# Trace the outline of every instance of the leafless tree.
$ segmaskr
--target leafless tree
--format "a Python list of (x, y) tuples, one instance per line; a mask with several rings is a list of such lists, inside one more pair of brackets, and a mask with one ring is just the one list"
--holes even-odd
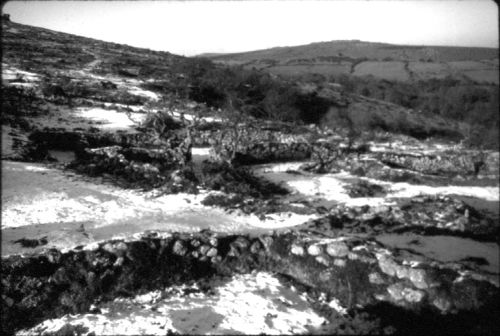
[(252, 134), (253, 128), (252, 119), (246, 114), (241, 111), (238, 106), (240, 105), (238, 99), (233, 96), (228, 95), (227, 103), (224, 109), (221, 110), (220, 117), (222, 121), (222, 126), (215, 141), (214, 148), (215, 154), (218, 159), (232, 165), (236, 157), (238, 150), (242, 149), (250, 144), (252, 140)]

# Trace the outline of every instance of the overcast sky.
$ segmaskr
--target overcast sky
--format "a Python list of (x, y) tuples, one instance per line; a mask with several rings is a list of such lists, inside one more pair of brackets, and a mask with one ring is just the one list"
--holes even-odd
[(189, 56), (207, 52), (234, 52), (261, 49), (277, 46), (290, 46), (322, 41), (357, 39), (367, 41), (401, 44), (498, 47), (498, 8), (492, 0), (443, 0), (421, 1), (404, 0), (382, 1), (377, 0), (361, 1), (352, 0), (310, 1), (283, 1), (10, 1), (3, 8), (3, 12), (11, 15), (11, 21), (134, 46), (166, 51)]

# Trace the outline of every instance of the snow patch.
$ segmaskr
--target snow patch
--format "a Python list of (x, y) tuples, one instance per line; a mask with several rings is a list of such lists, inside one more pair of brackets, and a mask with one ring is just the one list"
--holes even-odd
[(117, 103), (104, 102), (103, 105), (109, 108), (126, 108), (130, 109), (135, 112), (140, 112), (144, 111), (144, 107), (141, 105), (129, 105)]
[(210, 150), (211, 152), (211, 147), (192, 147), (191, 152), (192, 156), (192, 160), (195, 164), (200, 163), (211, 158), (212, 156)]
[(310, 333), (309, 327), (318, 327), (326, 320), (312, 310), (306, 295), (300, 295), (295, 291), (281, 284), (278, 279), (269, 273), (260, 272), (234, 276), (228, 283), (220, 282), (212, 295), (203, 294), (196, 286), (173, 286), (162, 292), (156, 291), (137, 296), (132, 299), (118, 299), (101, 307), (101, 314), (89, 314), (67, 315), (57, 319), (47, 320), (29, 330), (21, 330), (17, 335), (32, 335), (60, 330), (67, 322), (73, 325), (82, 325), (98, 335), (132, 334), (139, 335), (146, 334), (165, 335), (169, 329), (182, 334), (219, 334), (223, 333), (266, 334)]
[(25, 167), (24, 165), (24, 170), (29, 171), (39, 172), (40, 171), (49, 171), (49, 169), (45, 167), (40, 166), (36, 166), (26, 165)]
[[(10, 66), (4, 63), (2, 63), (2, 80), (5, 81), (14, 81), (18, 79), (22, 78), (22, 80), (30, 82), (34, 82), (39, 81), (39, 77), (41, 76), (37, 74), (32, 72), (24, 71), (12, 66)], [(22, 84), (20, 83), (15, 83), (18, 84)]]
[[(451, 186), (435, 187), (424, 185), (415, 185), (402, 182), (394, 183), (374, 179), (357, 177), (346, 172), (334, 174), (326, 174), (322, 175), (299, 171), (299, 174), (287, 173), (287, 171), (297, 171), (304, 162), (292, 162), (286, 163), (271, 164), (256, 166), (254, 170), (257, 174), (276, 184), (280, 184), (288, 188), (296, 195), (300, 195), (308, 197), (312, 199), (322, 199), (335, 202), (342, 203), (348, 206), (360, 206), (367, 205), (371, 206), (388, 205), (394, 204), (394, 198), (410, 198), (421, 195), (436, 195), (440, 194), (449, 195), (458, 195), (474, 197), (490, 201), (498, 201), (500, 191), (498, 187), (460, 186)], [(387, 187), (389, 191), (386, 197), (361, 197), (351, 198), (344, 187), (349, 184), (348, 180), (359, 180), (359, 179)]]
[(318, 218), (318, 215), (306, 215), (298, 214), (291, 212), (282, 212), (280, 213), (274, 213), (265, 215), (265, 218), (263, 219), (252, 214), (248, 217), (248, 222), (251, 226), (256, 227), (267, 229), (274, 229), (288, 227), (296, 226), (302, 224), (307, 221)]
[(258, 165), (254, 166), (254, 171), (259, 174), (273, 173), (277, 173), (291, 171), (298, 171), (302, 165), (303, 165), (308, 162), (300, 161), (298, 162), (291, 162), (272, 164)]
[(145, 97), (155, 101), (157, 101), (160, 99), (159, 95), (151, 91), (142, 89), (138, 87), (131, 87), (133, 88), (129, 88), (128, 92), (133, 95)]
[(339, 299), (333, 298), (328, 304), (329, 307), (335, 310), (341, 314), (346, 315), (347, 315), (347, 309), (341, 306)]
[[(182, 119), (182, 118), (188, 121), (192, 121), (195, 119), (195, 115), (188, 113), (179, 112), (174, 110), (172, 113), (173, 116), (178, 119)], [(208, 123), (213, 122), (220, 122), (224, 119), (216, 117), (212, 117), (208, 116), (210, 117), (204, 117), (198, 118), (201, 120)]]
[(148, 230), (176, 230), (186, 232), (191, 232), (209, 228), (215, 231), (232, 232), (244, 229), (261, 228), (270, 229), (301, 224), (314, 216), (301, 215), (290, 213), (271, 214), (263, 221), (255, 215), (246, 215), (240, 212), (227, 213), (224, 209), (205, 206), (200, 203), (206, 197), (207, 192), (202, 191), (197, 195), (181, 193), (164, 195), (156, 198), (153, 192), (142, 192), (135, 190), (127, 190), (97, 182), (85, 181), (77, 176), (71, 178), (60, 170), (46, 168), (43, 164), (29, 164), (18, 162), (2, 161), (2, 224), (4, 228), (38, 224), (85, 222), (92, 222), (95, 229), (114, 225), (129, 225), (140, 231)]
[[(391, 193), (387, 196), (392, 197), (410, 198), (421, 195), (436, 195), (440, 194), (449, 195), (453, 194), (479, 198), (490, 201), (499, 201), (499, 187), (486, 187), (464, 186), (453, 186), (435, 187), (423, 185), (414, 185), (406, 183), (394, 183), (390, 184), (391, 188)], [(385, 182), (379, 181), (382, 185)]]
[(100, 125), (96, 125), (96, 127), (109, 130), (112, 129), (118, 130), (119, 129), (132, 129), (135, 127), (145, 119), (146, 115), (142, 113), (131, 112), (131, 113), (118, 112), (113, 110), (109, 110), (100, 108), (78, 108), (75, 112), (76, 116), (104, 123)]
[(351, 198), (348, 194), (347, 190), (343, 187), (348, 184), (341, 179), (350, 176), (345, 173), (320, 175), (310, 174), (299, 175), (283, 173), (281, 171), (295, 168), (299, 169), (297, 165), (281, 165), (271, 169), (270, 172), (263, 175), (276, 183), (282, 183), (296, 194), (304, 195), (310, 198), (323, 199), (345, 204), (349, 206), (360, 206), (365, 205), (376, 206), (384, 204), (392, 204), (391, 202), (381, 197), (371, 197)]

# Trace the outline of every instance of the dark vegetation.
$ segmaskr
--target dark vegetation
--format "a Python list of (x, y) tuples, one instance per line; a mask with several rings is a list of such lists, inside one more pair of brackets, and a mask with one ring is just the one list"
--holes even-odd
[(7, 86), (2, 88), (2, 93), (1, 108), (2, 112), (0, 118), (2, 124), (9, 124), (15, 127), (28, 131), (32, 128), (27, 118), (35, 116), (44, 112), (39, 107), (43, 102), (43, 98), (39, 97), (33, 89), (29, 89)]
[(380, 185), (369, 182), (365, 180), (359, 180), (357, 182), (344, 187), (348, 192), (349, 196), (354, 198), (357, 197), (384, 197), (387, 193), (384, 187)]
[(393, 82), (374, 78), (370, 76), (366, 77), (338, 76), (340, 77), (332, 79), (343, 85), (346, 91), (372, 98), (387, 101), (414, 110), (416, 114), (428, 117), (438, 116), (447, 119), (463, 123), (465, 129), (463, 133), (470, 145), (475, 147), (498, 148), (499, 111), (499, 93), (498, 86), (492, 85), (478, 84), (470, 81), (466, 82), (451, 78), (439, 79), (432, 79), (410, 83)]
[(283, 195), (288, 193), (288, 191), (281, 187), (257, 177), (247, 168), (243, 167), (233, 167), (225, 162), (206, 162), (203, 166), (201, 180), (206, 187), (212, 190), (219, 190), (228, 193), (235, 193), (252, 197), (267, 198), (276, 195)]
[[(215, 108), (226, 108), (229, 97), (234, 97), (233, 103), (238, 110), (253, 117), (300, 123), (319, 123), (331, 108), (342, 108), (346, 106), (334, 95), (326, 96), (320, 91), (329, 81), (341, 83), (344, 92), (392, 103), (410, 110), (410, 114), (397, 111), (385, 118), (383, 113), (378, 113), (371, 125), (362, 125), (361, 120), (356, 121), (350, 126), (360, 129), (364, 127), (409, 135), (418, 138), (441, 137), (453, 140), (465, 139), (468, 145), (474, 147), (497, 148), (499, 123), (498, 110), (498, 89), (495, 85), (479, 84), (470, 81), (466, 82), (452, 78), (438, 79), (408, 83), (382, 80), (371, 77), (362, 77), (342, 76), (335, 78), (326, 78), (320, 75), (311, 77), (287, 79), (277, 78), (259, 71), (246, 69), (242, 67), (224, 67), (213, 65), (204, 60), (190, 59), (192, 72), (187, 77), (193, 80), (181, 90), (186, 97)], [(294, 81), (298, 79), (300, 83), (314, 81), (319, 84), (318, 91), (304, 92)], [(371, 115), (365, 114), (358, 119), (373, 119)], [(336, 118), (335, 123), (341, 123), (341, 118)], [(379, 103), (378, 109), (385, 109)]]
[(323, 99), (314, 95), (303, 95), (292, 82), (271, 77), (271, 75), (255, 70), (249, 70), (242, 67), (228, 67), (215, 65), (207, 59), (183, 59), (182, 63), (171, 69), (177, 77), (175, 84), (165, 82), (144, 84), (145, 88), (166, 93), (173, 93), (179, 97), (190, 99), (216, 109), (228, 108), (230, 100), (234, 109), (253, 117), (279, 121), (310, 122), (318, 121), (321, 117), (335, 101), (325, 103)]
[[(474, 64), (479, 68), (499, 71), (498, 67), (489, 62), (498, 58), (498, 49), (451, 47), (393, 45), (352, 40), (312, 43), (307, 45), (292, 47), (281, 47), (242, 53), (219, 55), (209, 55), (210, 58), (219, 62), (236, 61), (248, 68), (257, 67), (272, 71), (272, 66), (305, 65), (311, 67), (299, 74), (283, 73), (287, 80), (321, 84), (332, 82), (340, 83), (346, 93), (363, 96), (393, 103), (408, 109), (413, 109), (412, 113), (420, 118), (421, 130), (411, 122), (409, 127), (404, 115), (381, 118), (367, 127), (405, 134), (419, 138), (434, 136), (456, 139), (458, 135), (466, 140), (466, 144), (473, 147), (498, 148), (499, 128), (498, 105), (498, 85), (480, 83), (468, 78), (464, 68), (455, 73), (445, 71), (436, 76), (430, 75), (428, 79), (415, 79), (414, 75), (408, 68), (408, 62), (422, 62), (440, 66), (449, 62), (461, 62), (465, 61), (486, 62)], [(357, 77), (352, 74), (355, 65), (365, 61), (384, 62), (393, 61), (404, 62), (410, 79), (406, 81), (388, 80), (371, 76)], [(439, 117), (450, 123), (461, 123), (454, 133), (435, 130), (422, 130), (428, 124), (434, 123), (425, 119)], [(341, 61), (351, 67), (351, 72), (334, 74), (314, 72), (314, 66), (339, 65)], [(306, 97), (301, 97), (298, 102), (299, 108), (304, 105), (311, 107)], [(321, 108), (322, 103), (321, 99), (312, 109)], [(391, 119), (400, 118), (401, 122), (394, 124)], [(354, 123), (357, 127), (364, 128), (368, 125)], [(315, 122), (315, 118), (311, 119), (306, 118), (306, 122)], [(370, 112), (363, 114), (370, 119)]]

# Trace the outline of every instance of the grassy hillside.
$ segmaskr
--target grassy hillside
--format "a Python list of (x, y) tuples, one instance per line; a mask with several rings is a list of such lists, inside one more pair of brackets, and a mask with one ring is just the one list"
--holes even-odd
[(407, 82), (424, 78), (442, 78), (448, 76), (452, 76), (459, 79), (468, 79), (473, 81), (498, 84), (498, 49), (488, 48), (453, 47), (433, 46), (415, 46), (395, 45), (383, 43), (375, 43), (354, 40), (346, 41), (319, 42), (293, 47), (280, 47), (241, 53), (225, 54), (208, 54), (202, 55), (218, 62), (229, 64), (239, 64), (248, 67), (264, 68), (273, 73), (281, 75), (294, 75), (305, 73), (322, 73), (328, 75), (339, 73), (357, 76), (364, 76), (371, 75), (377, 78), (395, 80)]
[(414, 46), (367, 42), (356, 40), (346, 40), (344, 41), (318, 42), (305, 45), (290, 47), (279, 47), (261, 50), (238, 53), (224, 54), (204, 54), (205, 57), (210, 56), (215, 59), (222, 60), (234, 60), (245, 61), (256, 60), (267, 58), (278, 60), (285, 60), (301, 58), (311, 59), (318, 57), (331, 57), (364, 58), (382, 60), (389, 57), (395, 60), (406, 60), (417, 61), (422, 59), (441, 62), (490, 59), (498, 58), (498, 49), (487, 48), (450, 47), (440, 46)]

